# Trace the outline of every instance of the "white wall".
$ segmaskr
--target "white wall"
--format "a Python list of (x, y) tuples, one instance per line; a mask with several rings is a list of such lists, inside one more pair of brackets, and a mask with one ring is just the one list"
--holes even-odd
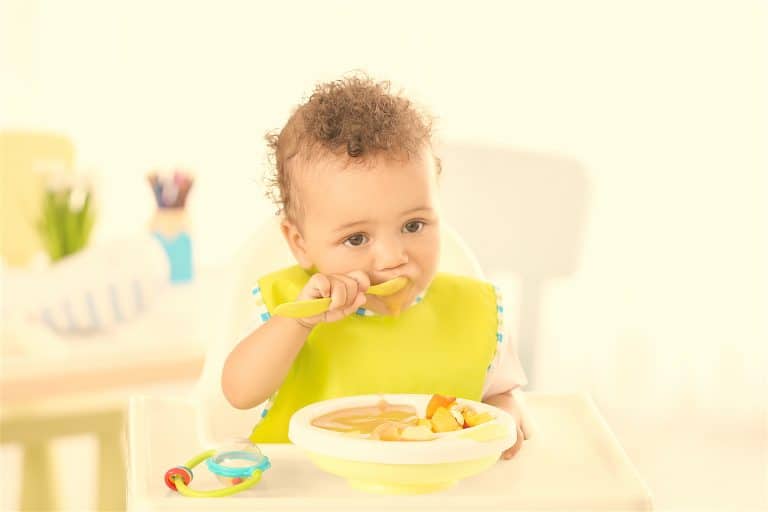
[(101, 176), (102, 213), (96, 239), (114, 238), (138, 229), (151, 212), (151, 198), (142, 176), (154, 166), (187, 165), (199, 174), (192, 202), (200, 258), (207, 263), (225, 260), (247, 233), (243, 227), (271, 212), (258, 187), (263, 168), (263, 132), (281, 126), (292, 107), (317, 83), (358, 67), (392, 81), (437, 114), (442, 138), (560, 153), (581, 162), (589, 176), (591, 192), (585, 244), (578, 273), (548, 285), (542, 304), (543, 384), (549, 387), (590, 389), (600, 400), (641, 406), (648, 412), (685, 403), (722, 417), (724, 407), (757, 422), (765, 401), (767, 281), (766, 270), (766, 89), (766, 3), (754, 1), (728, 2), (436, 2), (107, 2), (32, 0), (4, 2), (1, 9), (0, 126), (61, 130), (74, 137), (82, 166), (94, 168)]

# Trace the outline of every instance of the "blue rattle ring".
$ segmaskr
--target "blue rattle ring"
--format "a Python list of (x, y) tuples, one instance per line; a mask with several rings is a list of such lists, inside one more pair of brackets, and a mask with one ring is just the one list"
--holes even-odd
[[(250, 446), (246, 449), (238, 449), (219, 452), (215, 450), (208, 450), (197, 455), (182, 466), (177, 466), (166, 471), (164, 478), (165, 484), (171, 489), (184, 496), (191, 497), (222, 497), (229, 496), (250, 488), (257, 484), (261, 479), (262, 473), (271, 467), (269, 459), (265, 456), (254, 446)], [(205, 460), (207, 468), (227, 487), (205, 491), (192, 490), (189, 486), (194, 477), (192, 469)]]

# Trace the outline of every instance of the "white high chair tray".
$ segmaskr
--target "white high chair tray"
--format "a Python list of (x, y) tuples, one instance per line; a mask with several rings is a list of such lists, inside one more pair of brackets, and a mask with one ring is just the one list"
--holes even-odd
[[(417, 496), (385, 496), (365, 493), (352, 488), (342, 479), (317, 469), (300, 449), (290, 444), (265, 444), (260, 446), (273, 465), (254, 488), (231, 497), (204, 499), (186, 498), (168, 489), (162, 481), (167, 469), (180, 465), (204, 449), (194, 429), (195, 404), (189, 402), (142, 397), (132, 400), (129, 430), (132, 466), (129, 470), (128, 508), (133, 511), (248, 510), (405, 510), (413, 509), (460, 510), (554, 509), (559, 510), (650, 510), (652, 506), (649, 491), (589, 397), (581, 394), (555, 394), (527, 393), (528, 406), (536, 420), (536, 434), (512, 460), (500, 461), (490, 470), (459, 482), (452, 488), (437, 493)], [(220, 484), (203, 464), (196, 468), (192, 487), (198, 489), (220, 488)]]

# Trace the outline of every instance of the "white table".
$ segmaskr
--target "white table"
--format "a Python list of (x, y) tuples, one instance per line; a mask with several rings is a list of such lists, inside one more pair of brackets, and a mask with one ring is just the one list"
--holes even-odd
[[(206, 447), (201, 446), (195, 428), (196, 403), (189, 401), (144, 397), (132, 398), (129, 431), (130, 460), (128, 506), (135, 511), (246, 510), (406, 510), (412, 509), (459, 510), (650, 510), (652, 506), (649, 491), (589, 397), (581, 394), (550, 394), (528, 393), (528, 404), (537, 422), (537, 433), (512, 460), (502, 461), (486, 472), (460, 482), (450, 489), (433, 494), (417, 496), (383, 496), (369, 494), (350, 488), (343, 479), (323, 472), (313, 466), (301, 450), (290, 444), (260, 445), (273, 464), (255, 488), (232, 497), (217, 499), (189, 499), (169, 490), (163, 482), (165, 470), (180, 465)], [(192, 488), (209, 489), (221, 486), (202, 464), (196, 470)]]

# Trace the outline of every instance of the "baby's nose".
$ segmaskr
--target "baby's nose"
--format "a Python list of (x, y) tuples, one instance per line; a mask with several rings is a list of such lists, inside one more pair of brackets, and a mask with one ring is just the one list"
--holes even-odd
[(400, 241), (390, 240), (392, 241), (381, 241), (377, 247), (376, 256), (376, 268), (380, 271), (385, 271), (397, 268), (408, 262), (408, 256), (404, 246)]

